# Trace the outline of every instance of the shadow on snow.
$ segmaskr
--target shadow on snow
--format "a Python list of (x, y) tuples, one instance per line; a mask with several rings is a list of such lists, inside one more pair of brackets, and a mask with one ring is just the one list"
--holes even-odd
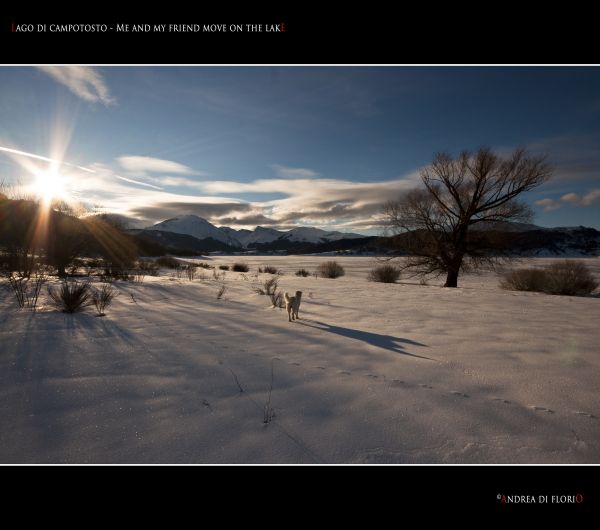
[(322, 322), (303, 319), (298, 321), (298, 324), (343, 336), (351, 339), (358, 340), (377, 347), (405, 355), (418, 358), (435, 361), (435, 359), (415, 354), (410, 353), (404, 350), (403, 344), (407, 344), (415, 346), (427, 347), (427, 345), (408, 339), (400, 338), (388, 335), (374, 333), (327, 324)]

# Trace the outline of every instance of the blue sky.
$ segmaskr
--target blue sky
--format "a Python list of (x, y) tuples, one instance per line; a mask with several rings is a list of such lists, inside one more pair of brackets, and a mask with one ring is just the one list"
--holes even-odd
[(197, 213), (216, 224), (253, 229), (257, 224), (285, 229), (300, 225), (367, 233), (380, 233), (380, 204), (418, 184), (418, 172), (439, 151), (459, 152), (485, 145), (504, 153), (520, 145), (536, 153), (547, 153), (556, 170), (553, 180), (524, 197), (536, 211), (535, 223), (545, 226), (585, 225), (600, 228), (600, 67), (131, 67), (43, 66), (36, 67), (0, 67), (0, 149), (0, 178), (34, 188), (44, 177), (50, 163), (29, 154), (66, 162), (58, 166), (51, 185), (63, 196), (140, 219), (146, 225), (183, 213)]

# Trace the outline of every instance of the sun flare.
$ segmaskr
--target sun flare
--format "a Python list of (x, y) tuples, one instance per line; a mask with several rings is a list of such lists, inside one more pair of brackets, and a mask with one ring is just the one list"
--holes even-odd
[(44, 202), (48, 204), (57, 199), (65, 199), (65, 185), (63, 177), (59, 173), (57, 167), (52, 167), (45, 171), (39, 171), (36, 175), (33, 187), (36, 193), (41, 197)]

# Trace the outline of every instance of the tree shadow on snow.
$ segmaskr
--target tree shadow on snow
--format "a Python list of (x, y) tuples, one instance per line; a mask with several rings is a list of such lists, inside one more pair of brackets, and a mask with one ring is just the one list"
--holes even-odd
[(435, 361), (435, 359), (411, 353), (404, 350), (403, 344), (407, 344), (415, 346), (427, 347), (427, 345), (408, 339), (395, 337), (393, 336), (374, 333), (327, 324), (322, 322), (303, 319), (296, 322), (299, 324), (335, 334), (352, 339), (361, 341), (373, 346), (388, 350), (400, 354), (418, 358)]

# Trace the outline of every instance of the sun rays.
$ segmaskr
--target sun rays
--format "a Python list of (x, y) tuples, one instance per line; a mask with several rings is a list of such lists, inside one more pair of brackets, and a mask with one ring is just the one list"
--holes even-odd
[(74, 208), (77, 207), (76, 192), (76, 183), (81, 177), (80, 170), (89, 173), (96, 173), (95, 170), (70, 163), (63, 160), (65, 146), (51, 148), (51, 156), (47, 157), (24, 151), (12, 147), (0, 146), (0, 150), (10, 157), (23, 171), (23, 180), (28, 183), (20, 186), (28, 197), (35, 197), (40, 200), (41, 204), (48, 209), (57, 203), (66, 204)]

